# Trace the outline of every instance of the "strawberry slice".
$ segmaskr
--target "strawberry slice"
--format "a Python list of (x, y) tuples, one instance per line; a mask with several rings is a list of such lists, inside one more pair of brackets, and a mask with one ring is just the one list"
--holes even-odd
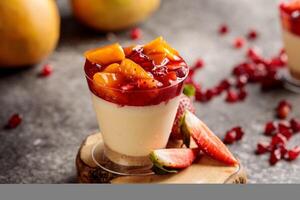
[(199, 149), (195, 148), (196, 149), (182, 148), (175, 148), (171, 149), (161, 149), (155, 150), (150, 153), (150, 159), (154, 165), (152, 170), (156, 173), (161, 174), (170, 173), (174, 173), (178, 172), (178, 170), (186, 168), (190, 166), (194, 161), (199, 153)]
[(90, 62), (99, 64), (104, 66), (109, 64), (118, 62), (122, 61), (125, 57), (124, 51), (120, 45), (121, 44), (115, 43), (116, 44), (109, 45), (95, 49), (90, 50), (84, 53), (86, 57)]
[(184, 141), (187, 146), (189, 146), (190, 138), (191, 137), (202, 151), (213, 158), (228, 165), (234, 165), (238, 163), (238, 162), (222, 141), (199, 119), (192, 113), (188, 111), (186, 111), (183, 121), (182, 127), (181, 128), (184, 134)]

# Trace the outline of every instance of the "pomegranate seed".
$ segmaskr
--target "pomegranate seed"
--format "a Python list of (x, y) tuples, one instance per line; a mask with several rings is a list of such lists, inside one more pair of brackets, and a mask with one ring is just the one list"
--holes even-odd
[(292, 107), (290, 103), (285, 100), (281, 100), (283, 101), (280, 101), (276, 109), (277, 111), (277, 117), (281, 119), (285, 119), (288, 115), (290, 112)]
[(274, 165), (280, 160), (282, 156), (281, 154), (281, 150), (279, 148), (274, 150), (271, 152), (271, 154), (269, 160), (270, 165)]
[(246, 98), (248, 94), (246, 90), (244, 89), (246, 88), (240, 88), (239, 91), (238, 96), (239, 100), (245, 100), (245, 98)]
[(16, 113), (12, 115), (8, 121), (5, 127), (9, 129), (13, 129), (20, 125), (22, 121), (22, 117), (18, 114)]
[(130, 33), (131, 39), (133, 40), (137, 40), (141, 38), (142, 34), (142, 33), (141, 29), (136, 27), (137, 28), (133, 28)]
[(236, 49), (239, 49), (243, 47), (245, 43), (245, 41), (242, 37), (238, 37), (234, 40), (233, 45)]
[(250, 30), (249, 31), (247, 35), (247, 37), (249, 40), (253, 40), (256, 39), (258, 35), (256, 30), (252, 29)]
[(298, 119), (292, 118), (290, 121), (290, 125), (294, 133), (299, 132), (300, 132), (300, 120)]
[(277, 148), (279, 148), (281, 153), (281, 157), (282, 159), (285, 158), (286, 155), (288, 151), (285, 145), (279, 145), (279, 147)]
[(227, 95), (225, 100), (227, 101), (225, 102), (233, 103), (238, 101), (239, 99), (238, 95), (235, 91), (231, 90), (227, 90)]
[(200, 91), (196, 91), (195, 98), (197, 101), (202, 102), (207, 102), (211, 99), (207, 99), (205, 93), (204, 93)]
[(51, 65), (47, 64), (45, 64), (42, 69), (40, 73), (40, 76), (44, 77), (48, 77), (49, 76), (53, 73), (53, 69)]
[(258, 155), (260, 155), (270, 151), (270, 146), (268, 144), (264, 143), (261, 143), (261, 142), (257, 144), (256, 153)]
[(229, 29), (228, 31), (228, 26), (226, 24), (222, 24), (221, 26), (220, 24), (219, 31), (218, 29), (219, 34), (223, 35), (227, 33), (228, 33)]
[(275, 134), (272, 138), (271, 142), (271, 146), (276, 147), (274, 146), (281, 145), (285, 145), (287, 141), (286, 137), (280, 133)]
[(236, 134), (232, 131), (230, 131), (226, 133), (225, 136), (225, 137), (223, 141), (225, 144), (230, 144), (234, 143), (236, 139)]
[(247, 52), (247, 57), (252, 61), (255, 63), (261, 63), (263, 59), (262, 58), (260, 54), (258, 52), (260, 51), (256, 48), (249, 48)]
[(235, 131), (236, 135), (236, 141), (237, 141), (241, 140), (244, 135), (244, 133), (243, 129), (239, 126), (237, 127), (232, 128), (232, 131)]
[(225, 80), (222, 80), (219, 84), (218, 88), (222, 91), (226, 90), (231, 86), (230, 82), (226, 79), (223, 79)]
[(238, 76), (236, 82), (236, 87), (239, 88), (243, 87), (247, 84), (248, 80), (248, 77), (245, 75), (240, 75), (242, 76)]
[(279, 123), (278, 128), (279, 133), (280, 133), (285, 136), (288, 141), (292, 136), (292, 133), (290, 127), (289, 127), (286, 125), (282, 123)]
[(287, 155), (287, 160), (292, 161), (298, 158), (300, 154), (300, 147), (298, 146), (296, 147), (292, 148), (294, 149), (288, 150)]
[(208, 89), (205, 93), (205, 96), (207, 100), (210, 100), (214, 97), (215, 93), (212, 89)]
[(264, 134), (268, 136), (270, 136), (274, 134), (277, 128), (276, 127), (275, 123), (273, 122), (269, 122), (265, 125), (265, 129)]
[(197, 59), (195, 63), (193, 68), (194, 70), (199, 69), (201, 69), (204, 65), (204, 60), (199, 58), (200, 59)]

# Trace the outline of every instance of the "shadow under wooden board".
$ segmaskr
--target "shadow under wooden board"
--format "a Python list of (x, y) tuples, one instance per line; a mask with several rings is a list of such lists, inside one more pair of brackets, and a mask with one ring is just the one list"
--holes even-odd
[[(241, 165), (237, 166), (226, 166), (206, 156), (201, 157), (198, 161), (186, 169), (183, 170), (176, 174), (160, 175), (136, 176), (121, 176), (110, 173), (97, 166), (92, 157), (92, 150), (94, 146), (98, 143), (102, 141), (102, 137), (100, 133), (96, 133), (89, 136), (85, 139), (80, 148), (77, 155), (76, 160), (76, 164), (78, 180), (81, 183), (103, 183), (124, 184), (145, 183), (168, 184), (178, 184), (182, 183), (195, 184), (221, 184), (225, 183), (230, 184), (243, 184), (247, 182), (247, 177), (246, 173), (244, 169)], [(168, 146), (177, 146), (173, 143)]]

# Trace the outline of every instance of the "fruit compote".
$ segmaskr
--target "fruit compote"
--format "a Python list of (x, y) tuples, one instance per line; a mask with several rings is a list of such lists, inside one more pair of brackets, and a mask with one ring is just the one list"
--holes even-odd
[(169, 137), (179, 102), (179, 97), (183, 88), (183, 83), (188, 73), (188, 68), (185, 62), (176, 51), (165, 42), (161, 36), (147, 44), (143, 45), (139, 45), (123, 48), (118, 44), (114, 44), (85, 52), (86, 58), (85, 71), (94, 106), (106, 149), (106, 156), (112, 161), (119, 164), (128, 166), (133, 165), (137, 166), (144, 165), (149, 161), (148, 156), (151, 150), (165, 147)]
[(300, 0), (292, 0), (288, 1), (284, 1), (280, 3), (279, 7), (282, 27), (283, 40), (288, 58), (288, 64), (289, 70), (293, 78), (299, 81), (300, 81), (300, 58), (299, 54), (300, 48)]

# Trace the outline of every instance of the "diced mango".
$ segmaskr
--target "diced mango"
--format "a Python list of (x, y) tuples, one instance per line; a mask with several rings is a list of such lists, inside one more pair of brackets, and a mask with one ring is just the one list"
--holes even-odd
[(111, 64), (104, 69), (103, 72), (112, 73), (120, 73), (120, 65), (118, 63), (115, 63)]
[(112, 87), (116, 87), (122, 83), (124, 77), (122, 75), (114, 73), (100, 72), (98, 72), (94, 74), (93, 79), (95, 86)]
[(126, 58), (127, 57), (133, 52), (134, 47), (136, 47), (136, 45), (132, 45), (128, 47), (124, 47), (123, 50), (125, 54)]
[(149, 54), (148, 57), (152, 60), (153, 60), (155, 65), (161, 65), (162, 63), (166, 63), (170, 60), (167, 58), (167, 54), (165, 53), (159, 53), (157, 54)]
[(145, 45), (144, 46), (144, 53), (149, 56), (152, 54), (166, 54), (166, 57), (170, 59), (171, 60), (176, 61), (180, 60), (178, 52), (176, 50), (169, 46), (169, 45), (161, 36), (157, 38)]
[(128, 77), (135, 78), (148, 78), (152, 79), (152, 76), (145, 71), (142, 67), (133, 61), (129, 59), (125, 59), (121, 62), (120, 67), (120, 73), (121, 73)]
[(124, 58), (125, 60), (125, 55), (123, 50), (120, 44), (116, 43), (114, 44), (113, 44), (102, 47), (85, 52), (85, 55), (86, 57), (90, 62), (99, 64), (104, 66), (110, 64), (118, 62), (121, 62)]

